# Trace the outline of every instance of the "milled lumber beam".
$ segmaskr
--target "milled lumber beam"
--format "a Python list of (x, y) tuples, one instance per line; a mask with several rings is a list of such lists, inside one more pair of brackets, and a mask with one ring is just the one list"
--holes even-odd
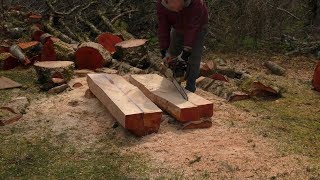
[(130, 82), (136, 86), (150, 99), (162, 109), (168, 112), (180, 122), (199, 121), (200, 118), (205, 117), (212, 117), (213, 113), (213, 103), (193, 93), (187, 91), (189, 99), (188, 101), (184, 100), (179, 93), (172, 83), (168, 80), (158, 75), (154, 74), (149, 74), (145, 75), (131, 75)]
[(120, 76), (116, 75), (106, 74), (88, 74), (87, 79), (89, 87), (91, 91), (102, 103), (119, 123), (125, 128), (129, 131), (138, 136), (143, 136), (148, 134), (157, 132), (160, 126), (162, 111), (143, 94), (139, 89), (128, 82)]

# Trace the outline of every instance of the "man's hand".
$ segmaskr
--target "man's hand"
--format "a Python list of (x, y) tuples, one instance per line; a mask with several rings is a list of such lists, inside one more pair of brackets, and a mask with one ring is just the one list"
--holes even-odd
[(169, 64), (178, 57), (170, 56), (171, 55), (167, 56), (164, 58), (163, 57), (163, 62), (167, 64)]

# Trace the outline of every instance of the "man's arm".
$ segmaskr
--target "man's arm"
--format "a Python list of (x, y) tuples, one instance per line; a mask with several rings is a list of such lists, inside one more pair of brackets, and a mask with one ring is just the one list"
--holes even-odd
[(166, 51), (169, 47), (170, 43), (170, 34), (171, 26), (168, 21), (167, 16), (165, 12), (166, 11), (161, 3), (161, 1), (158, 1), (157, 6), (158, 27), (158, 37), (160, 45), (161, 53), (164, 56), (166, 52)]

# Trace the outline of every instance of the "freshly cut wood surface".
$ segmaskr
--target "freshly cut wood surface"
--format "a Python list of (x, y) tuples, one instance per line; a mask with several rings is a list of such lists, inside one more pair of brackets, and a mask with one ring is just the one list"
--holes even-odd
[(0, 76), (0, 90), (3, 89), (15, 88), (23, 86), (21, 84), (14, 81), (10, 79), (3, 76)]
[(130, 82), (135, 85), (149, 98), (156, 104), (161, 108), (169, 113), (173, 116), (179, 121), (183, 122), (194, 121), (198, 121), (202, 117), (211, 117), (213, 113), (213, 103), (193, 93), (187, 91), (189, 99), (188, 101), (182, 98), (180, 94), (174, 86), (170, 81), (158, 75), (154, 74), (149, 74), (145, 75), (132, 75), (130, 78)]
[(116, 44), (116, 46), (123, 48), (129, 48), (136, 47), (144, 45), (147, 41), (146, 39), (134, 39), (130, 40), (127, 40)]
[(112, 79), (112, 80), (117, 87), (136, 105), (142, 110), (144, 114), (143, 118), (145, 131), (146, 132), (152, 133), (153, 132), (157, 132), (160, 126), (161, 118), (162, 114), (162, 110), (158, 107), (149, 99), (135, 86), (131, 84), (122, 77), (118, 75), (112, 74), (104, 74), (109, 78), (107, 79)]
[(75, 54), (76, 58), (75, 62), (78, 69), (88, 69), (95, 70), (95, 69), (104, 67), (106, 65), (111, 62), (112, 58), (109, 52), (101, 45), (97, 43), (91, 42), (87, 42), (80, 45)]
[(115, 45), (116, 49), (116, 57), (121, 60), (128, 63), (132, 66), (137, 67), (143, 69), (145, 69), (150, 66), (150, 59), (148, 55), (147, 40), (143, 39), (133, 39), (131, 40), (123, 41)]
[(111, 53), (114, 53), (116, 50), (115, 45), (118, 43), (122, 42), (123, 40), (119, 37), (118, 36), (108, 32), (107, 32), (100, 34), (97, 38), (97, 42), (100, 44)]
[(120, 76), (111, 74), (88, 74), (87, 79), (89, 87), (91, 91), (104, 105), (123, 127), (127, 129), (134, 134), (138, 136), (141, 136), (156, 132), (157, 132), (160, 126), (162, 111), (146, 97), (144, 95), (139, 89), (132, 85)]
[(59, 79), (63, 79), (64, 84), (65, 83), (71, 80), (72, 76), (73, 76), (74, 66), (74, 62), (68, 61), (41, 61), (43, 62), (38, 62), (34, 64), (34, 67), (37, 73), (38, 78), (38, 82), (41, 84), (46, 84), (48, 87), (44, 89), (49, 89), (54, 87), (56, 83), (55, 80)]

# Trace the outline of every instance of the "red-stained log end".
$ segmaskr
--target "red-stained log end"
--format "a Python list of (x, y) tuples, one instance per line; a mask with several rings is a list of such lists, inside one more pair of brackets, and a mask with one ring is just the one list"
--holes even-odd
[(312, 83), (315, 89), (315, 90), (320, 92), (320, 63), (319, 63), (316, 68), (315, 71), (313, 78), (313, 79)]
[(97, 39), (98, 43), (100, 44), (112, 54), (116, 51), (115, 45), (118, 43), (123, 41), (120, 37), (115, 35), (111, 33), (105, 32), (107, 33), (100, 34)]
[(102, 56), (99, 52), (99, 51), (93, 48), (89, 47), (82, 47), (77, 50), (75, 54), (76, 58), (76, 64), (78, 69), (89, 69), (93, 70), (98, 68), (102, 68), (104, 65), (104, 60)]
[(57, 59), (57, 55), (54, 48), (54, 42), (50, 39), (48, 39), (43, 46), (41, 54), (41, 61), (56, 61)]

